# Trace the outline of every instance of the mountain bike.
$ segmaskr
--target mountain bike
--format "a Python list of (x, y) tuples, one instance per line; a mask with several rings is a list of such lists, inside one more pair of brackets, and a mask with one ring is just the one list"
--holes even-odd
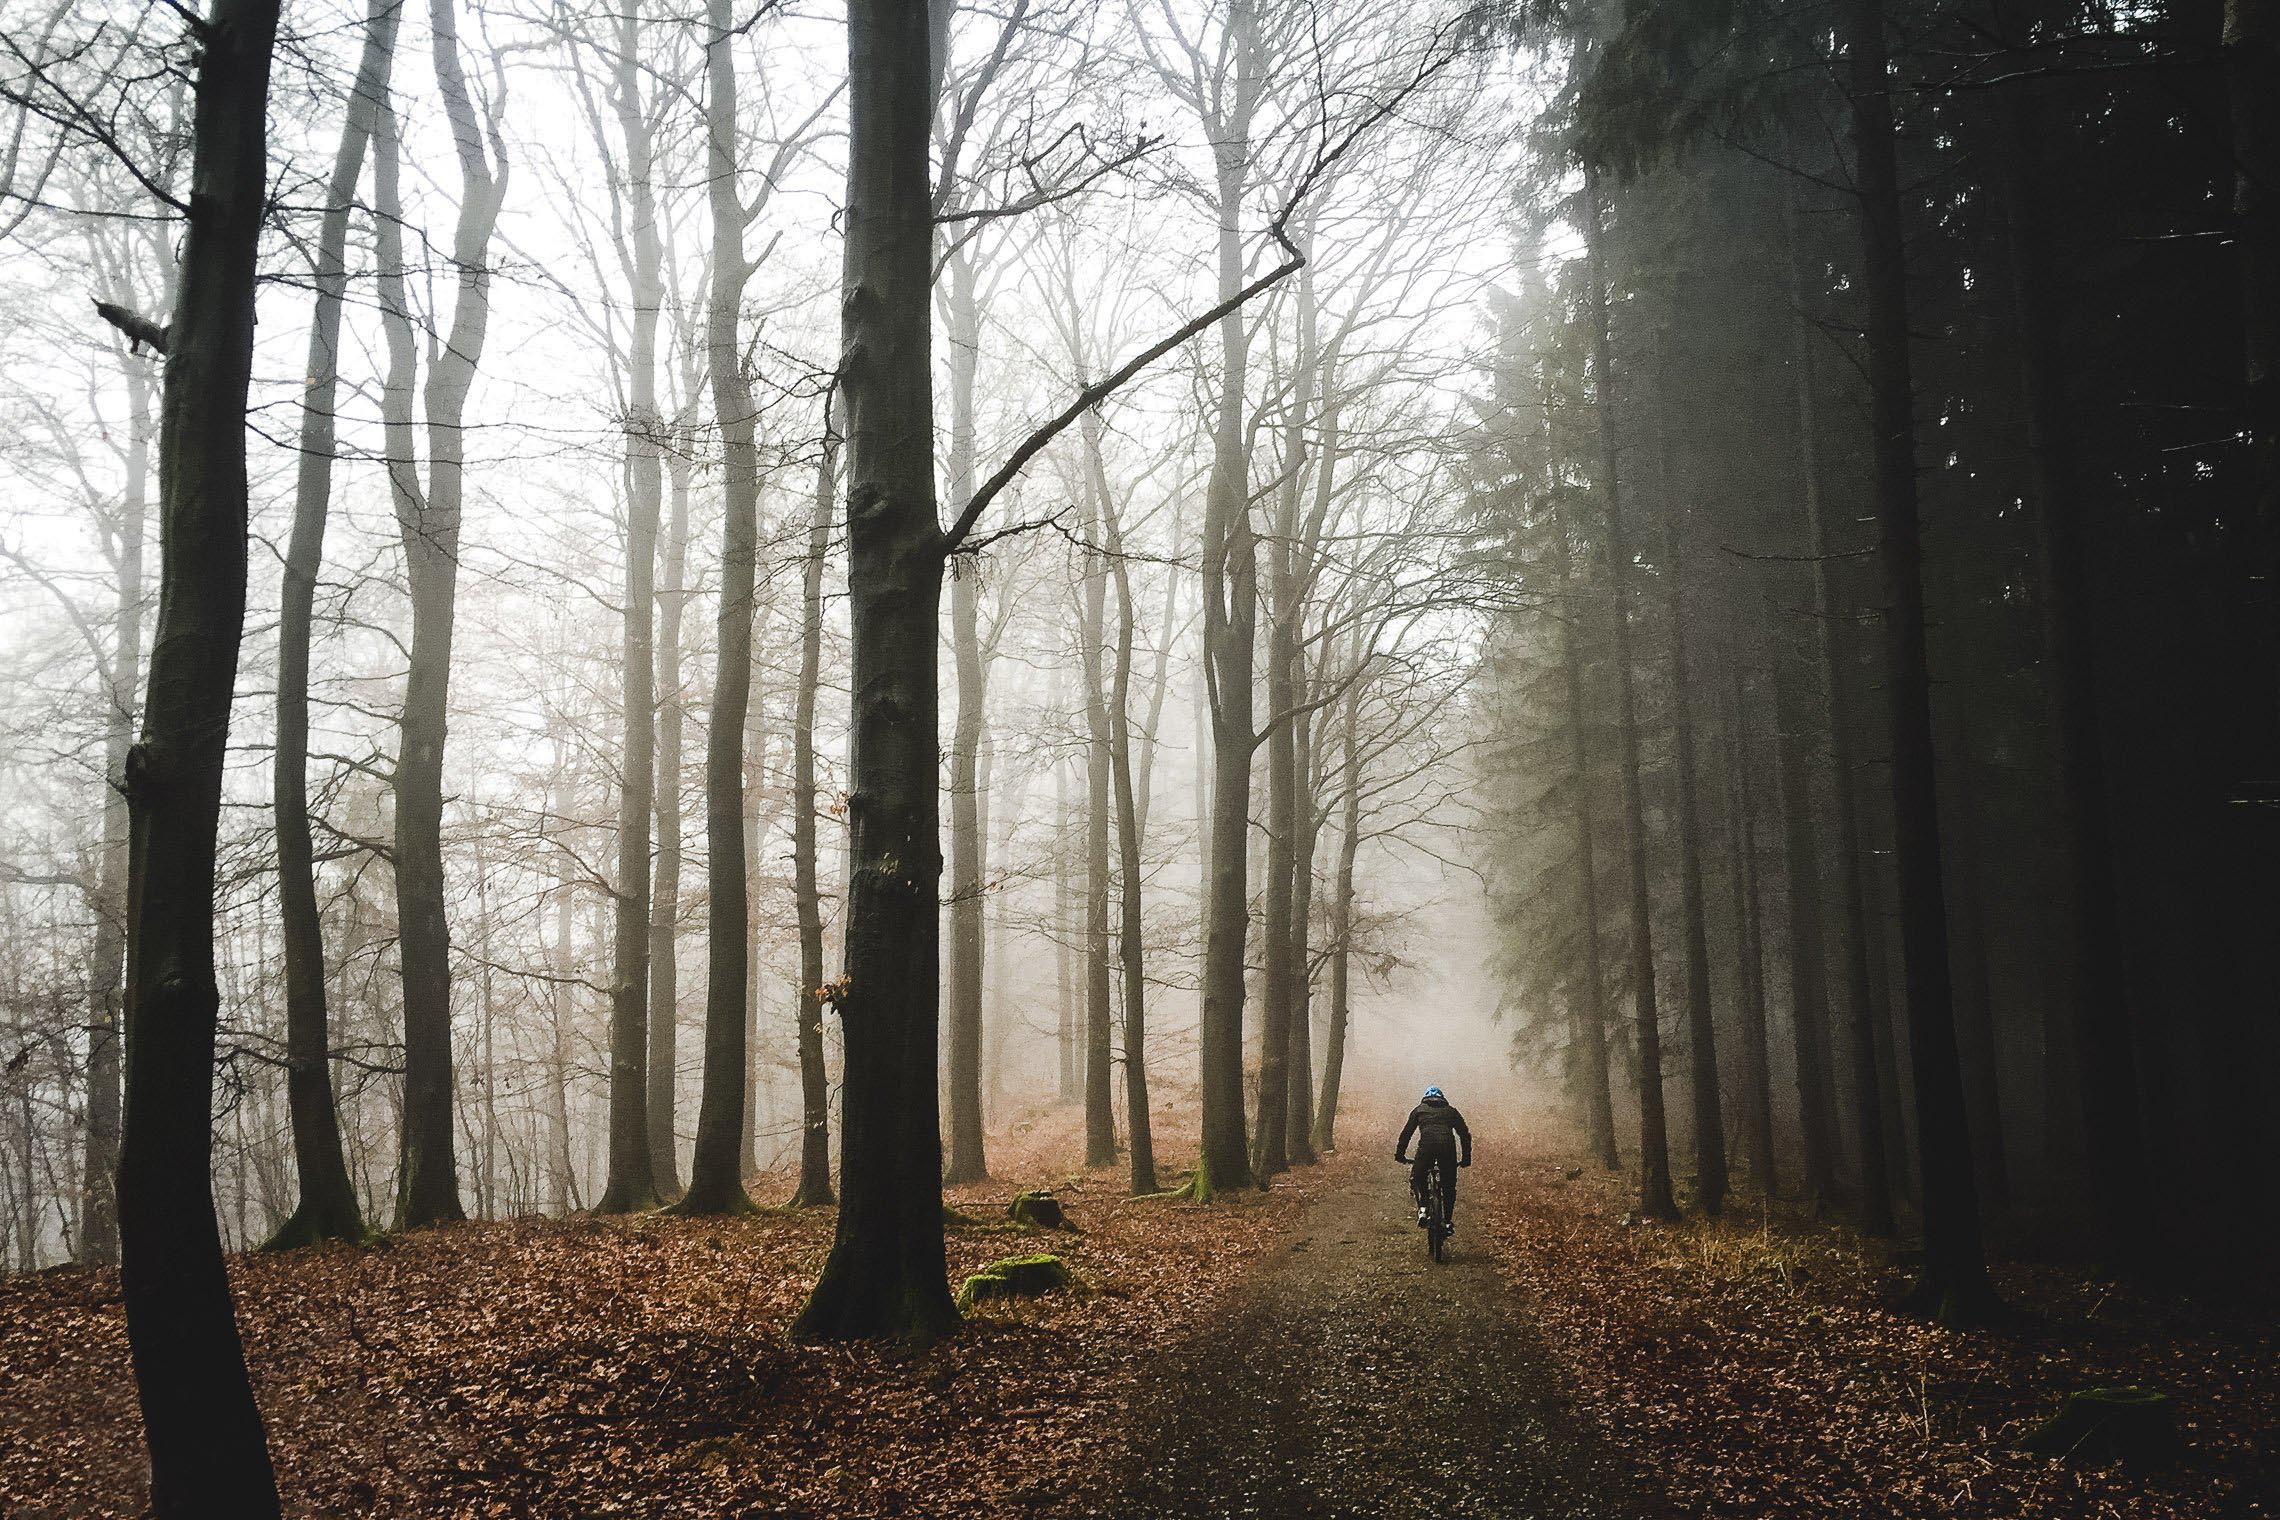
[(1436, 1264), (1445, 1261), (1445, 1244), (1448, 1232), (1447, 1180), (1440, 1164), (1427, 1168), (1424, 1189), (1413, 1196), (1426, 1213), (1425, 1228), (1429, 1255)]

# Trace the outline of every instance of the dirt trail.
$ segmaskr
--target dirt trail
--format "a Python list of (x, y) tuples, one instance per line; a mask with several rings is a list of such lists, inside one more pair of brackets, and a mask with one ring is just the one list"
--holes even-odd
[(1375, 1517), (1402, 1515), (1594, 1520), (1661, 1513), (1637, 1500), (1637, 1485), (1567, 1408), (1542, 1340), (1503, 1284), (1463, 1206), (1448, 1262), (1433, 1265), (1409, 1213), (1401, 1169), (1345, 1157), (1304, 1213), (1294, 1245), (1242, 1289), (1230, 1311), (1207, 1331), (1168, 1349), (1133, 1397), (1126, 1459), (1110, 1493), (1089, 1495), (1079, 1513), (1139, 1517)]

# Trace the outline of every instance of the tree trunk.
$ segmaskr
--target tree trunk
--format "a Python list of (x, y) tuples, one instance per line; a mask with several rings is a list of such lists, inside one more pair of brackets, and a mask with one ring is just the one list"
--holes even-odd
[[(1107, 698), (1103, 688), (1107, 573), (1104, 554), (1088, 548), (1083, 578), (1082, 673), (1087, 734), (1086, 763), (1087, 788), (1086, 841), (1084, 1052), (1085, 1163), (1088, 1167), (1114, 1164), (1117, 1153), (1113, 1108), (1110, 945), (1108, 903), (1110, 888), (1111, 762)], [(1105, 499), (1092, 503), (1093, 526), (1097, 529), (1107, 509)]]
[(337, 436), (338, 357), (349, 222), (380, 105), (389, 94), (400, 6), (393, 0), (374, 0), (367, 10), (366, 35), (320, 222), (314, 273), (315, 298), (308, 348), (293, 523), (282, 570), (273, 795), (279, 878), (279, 906), (286, 990), (287, 1092), (298, 1186), (297, 1207), (266, 1244), (281, 1250), (324, 1240), (362, 1241), (366, 1230), (343, 1154), (331, 1075), (325, 951), (316, 884), (307, 787), (308, 695), (314, 600), (326, 534)]
[[(655, 850), (650, 911), (648, 1081), (653, 1182), (661, 1193), (678, 1189), (674, 1122), (679, 1014), (678, 938), (684, 851), (682, 796), (687, 705), (682, 645), (688, 593), (689, 502), (693, 439), (689, 427), (675, 426), (667, 465), (670, 503), (659, 568), (656, 679), (657, 714), (654, 801)], [(693, 394), (683, 404), (694, 406)]]
[(708, 314), (709, 370), (723, 453), (723, 544), (716, 628), (716, 670), (706, 748), (706, 814), (708, 885), (708, 973), (703, 1067), (696, 1141), (689, 1190), (675, 1210), (683, 1215), (742, 1214), (756, 1208), (742, 1186), (739, 1161), (745, 1094), (748, 901), (743, 808), (745, 730), (750, 693), (756, 584), (759, 472), (753, 402), (739, 338), (739, 311), (750, 267), (741, 243), (746, 211), (736, 189), (737, 97), (732, 46), (736, 33), (730, 0), (708, 0), (706, 162), (712, 224), (712, 284)]
[[(1074, 959), (1074, 947), (1078, 926), (1074, 891), (1067, 767), (1057, 761), (1054, 765), (1055, 801), (1054, 870), (1055, 912), (1054, 942), (1057, 990), (1056, 1050), (1058, 1074), (1057, 1101), (1065, 1106), (1082, 1100)], [(1050, 703), (1055, 712), (1060, 709), (1058, 681)]]
[(159, 456), (162, 587), (141, 733), (122, 775), (131, 818), (126, 983), (124, 1124), (116, 1190), (128, 1340), (148, 1445), (151, 1513), (158, 1516), (278, 1515), (279, 1498), (231, 1304), (212, 1189), (212, 1088), (220, 999), (214, 960), (216, 850), (229, 722), (245, 609), (248, 515), (245, 422), (252, 357), (257, 259), (267, 188), (266, 113), (278, 8), (265, 0), (216, 0), (199, 41), (189, 203), (166, 366)]
[(1641, 1111), (1641, 1213), (1660, 1220), (1678, 1217), (1670, 1177), (1662, 1080), (1660, 1038), (1646, 860), (1646, 845), (1630, 623), (1630, 556), (1625, 535), (1614, 428), (1615, 400), (1602, 248), (1603, 235), (1596, 174), (1586, 168), (1586, 229), (1597, 415), (1607, 511), (1608, 554), (1614, 597), (1614, 652), (1618, 691), (1618, 719), (1630, 910), (1630, 937), (1636, 1032), (1637, 1081)]
[[(840, 388), (847, 408), (849, 582), (852, 638), (851, 877), (845, 973), (837, 996), (845, 1053), (842, 1201), (833, 1249), (793, 1332), (803, 1340), (885, 1336), (922, 1339), (951, 1331), (959, 1321), (947, 1287), (942, 1211), (938, 1073), (939, 881), (937, 648), (944, 537), (936, 520), (931, 435), (932, 398), (930, 299), (933, 222), (928, 150), (932, 104), (927, 7), (918, 0), (851, 0), (849, 11), (849, 158)], [(728, 0), (712, 0), (717, 29), (727, 29)]]
[[(986, 707), (987, 675), (980, 646), (978, 565), (953, 566), (950, 635), (956, 671), (957, 699), (950, 762), (951, 839), (949, 1052), (950, 1155), (944, 1180), (955, 1184), (987, 1178), (981, 1098), (986, 875), (978, 783), (978, 760)], [(975, 488), (975, 388), (981, 320), (973, 256), (962, 250), (949, 258), (949, 369), (951, 392), (948, 475), (952, 501), (964, 503)]]
[[(553, 982), (550, 1011), (551, 1039), (547, 1112), (550, 1208), (555, 1217), (565, 1217), (577, 1203), (577, 1190), (572, 1154), (568, 1086), (572, 1057), (573, 980), (577, 972), (574, 942), (574, 858), (568, 850), (558, 850), (555, 883), (555, 928), (552, 964)], [(555, 783), (557, 816), (565, 814), (569, 803), (566, 772)]]
[(613, 98), (625, 146), (625, 186), (633, 244), (625, 470), (627, 490), (626, 579), (620, 676), (623, 753), (621, 763), (611, 985), (609, 1171), (597, 1213), (630, 1213), (652, 1208), (673, 1186), (674, 1010), (650, 1011), (652, 824), (657, 794), (655, 759), (655, 569), (662, 490), (661, 419), (656, 402), (656, 340), (662, 298), (661, 249), (654, 204), (649, 136), (641, 95), (638, 6), (630, 6), (616, 18)]
[(1751, 1180), (1763, 1199), (1771, 1199), (1776, 1189), (1769, 1045), (1766, 1017), (1756, 818), (1747, 727), (1747, 695), (1740, 652), (1729, 644), (1727, 651), (1728, 692), (1723, 721), (1733, 897), (1741, 1003), (1739, 1022), (1743, 1043), (1745, 1111), (1743, 1121)]
[(2240, 257), (2244, 372), (2249, 429), (2255, 469), (2256, 513), (2266, 538), (2267, 576), (2276, 568), (2269, 558), (2280, 554), (2280, 4), (2273, 0), (2225, 0), (2221, 50), (2230, 109), (2234, 171), (2233, 209)]
[[(450, 254), (457, 288), (448, 337), (432, 361), (424, 392), (430, 470), (425, 495), (397, 490), (397, 506), (412, 610), (412, 633), (394, 783), (396, 811), (395, 868), (405, 1033), (405, 1113), (398, 1181), (398, 1219), (405, 1228), (463, 1218), (455, 1167), (449, 930), (444, 909), (445, 879), (441, 856), (442, 787), (462, 510), (465, 402), (482, 352), (489, 316), (488, 248), (506, 186), (507, 164), (494, 132), (495, 176), (459, 59), (453, 0), (429, 0), (434, 63), (464, 187)], [(409, 453), (390, 446), (391, 476), (416, 476)], [(408, 308), (401, 306), (401, 248), (398, 244), (398, 322), (410, 342)], [(393, 126), (384, 159), (396, 158)], [(397, 215), (382, 208), (379, 220), (394, 221)], [(391, 352), (391, 380), (399, 366)], [(407, 369), (403, 405), (409, 405)]]
[(105, 774), (112, 784), (105, 788), (89, 976), (93, 1003), (89, 1044), (86, 1143), (83, 1165), (79, 1260), (87, 1265), (117, 1265), (119, 1248), (115, 1181), (121, 1129), (122, 1024), (121, 1013), (127, 932), (130, 820), (122, 783), (139, 699), (152, 413), (152, 363), (130, 353), (123, 361), (130, 418), (115, 565), (117, 594), (112, 620), (112, 651), (106, 672)]
[[(2091, 1189), (2101, 1221), (2103, 1255), (2116, 1268), (2143, 1268), (2157, 1251), (2147, 1212), (2153, 1194), (2147, 1164), (2104, 752), (2083, 493), (2075, 474), (2076, 440), (2065, 388), (2064, 315), (2054, 287), (2061, 277), (2048, 244), (2040, 187), (2045, 173), (2035, 103), (2013, 90), (2005, 103), (2003, 171), (2013, 292), (2040, 565), (2044, 639), (2057, 741), (2055, 799), (2064, 836), (2066, 949), (2078, 973), (2074, 1026)], [(2280, 299), (2264, 291), (2252, 303)]]
[(1729, 1182), (1716, 1040), (1702, 874), (1701, 830), (1692, 696), (1694, 688), (1685, 597), (1684, 528), (1678, 520), (1682, 507), (1674, 500), (1666, 503), (1667, 574), (1671, 620), (1671, 668), (1680, 874), (1687, 995), (1686, 1020), (1689, 1043), (1691, 1100), (1699, 1202), (1704, 1215), (1716, 1216), (1722, 1208)]
[[(1201, 1153), (1190, 1191), (1197, 1201), (1253, 1184), (1244, 1110), (1243, 1020), (1248, 922), (1248, 834), (1252, 759), (1257, 743), (1253, 693), (1257, 615), (1256, 550), (1249, 495), (1245, 416), (1248, 333), (1239, 308), (1219, 320), (1220, 364), (1211, 464), (1202, 529), (1203, 648), (1212, 744), (1210, 807), (1205, 843), (1204, 947), (1199, 1038)], [(1251, 46), (1237, 44), (1231, 114), (1212, 131), (1218, 195), (1218, 296), (1225, 302), (1240, 290), (1246, 263), (1241, 213), (1248, 166), (1250, 113), (1257, 87)], [(1239, 0), (1227, 23), (1232, 33), (1249, 23), (1249, 11)]]
[(1137, 1197), (1158, 1191), (1153, 1148), (1146, 1056), (1146, 995), (1143, 908), (1142, 822), (1136, 787), (1129, 700), (1136, 631), (1135, 608), (1118, 513), (1108, 494), (1100, 456), (1098, 416), (1089, 414), (1084, 421), (1086, 447), (1103, 510), (1106, 554), (1114, 574), (1119, 614), (1111, 698), (1108, 705), (1110, 753), (1114, 785), (1120, 882), (1118, 952), (1122, 978), (1130, 1189)]
[(1985, 1272), (1969, 1132), (1953, 1018), (1926, 653), (1905, 260), (1882, 0), (1848, 0), (1839, 13), (1838, 36), (1847, 56), (1868, 314), (1866, 331), (1886, 642), (1895, 837), (1907, 1011), (1917, 1113), (1925, 1240), (1925, 1270), (1912, 1295), (1919, 1305), (1945, 1319), (1971, 1319), (1988, 1313), (1994, 1297)]
[(1358, 732), (1360, 683), (1347, 696), (1340, 732), (1341, 760), (1341, 828), (1340, 847), (1330, 912), (1329, 998), (1330, 1006), (1322, 1081), (1312, 1139), (1315, 1150), (1325, 1154), (1335, 1150), (1335, 1129), (1348, 1037), (1355, 864), (1360, 840), (1361, 807)]
[(1296, 836), (1293, 853), (1289, 954), (1293, 968), (1288, 1036), (1288, 1116), (1285, 1127), (1291, 1164), (1315, 1164), (1319, 1159), (1311, 1142), (1310, 1129), (1314, 1106), (1312, 1035), (1312, 985), (1310, 919), (1313, 895), (1313, 869), (1320, 828), (1313, 771), (1315, 731), (1311, 713), (1293, 720)]
[(1804, 714), (1790, 652), (1776, 641), (1772, 654), (1780, 796), (1783, 816), (1788, 963), (1791, 998), (1791, 1023), (1807, 1201), (1817, 1212), (1835, 1193), (1835, 1129), (1825, 962), (1820, 911), (1821, 894), (1813, 840), (1816, 835)]
[(824, 436), (820, 443), (803, 573), (803, 600), (800, 667), (793, 712), (793, 863), (800, 960), (796, 1039), (802, 1092), (802, 1133), (798, 1182), (791, 1202), (796, 1208), (834, 1203), (829, 1150), (829, 1096), (823, 1033), (824, 946), (817, 857), (815, 718), (820, 678), (823, 626), (823, 586), (833, 518), (840, 438), (835, 416), (839, 402), (827, 401)]

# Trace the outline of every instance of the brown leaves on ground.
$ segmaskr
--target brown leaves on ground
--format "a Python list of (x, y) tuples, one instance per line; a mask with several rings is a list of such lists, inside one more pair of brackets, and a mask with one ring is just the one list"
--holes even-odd
[[(1662, 1226), (1622, 1222), (1635, 1202), (1630, 1180), (1594, 1169), (1569, 1179), (1570, 1162), (1539, 1157), (1474, 1168), (1478, 1199), (1503, 1267), (1524, 1293), (1606, 1435), (1664, 1483), (1681, 1514), (1745, 1517), (2113, 1517), (2117, 1520), (2197, 1520), (2274, 1514), (2280, 1486), (2280, 1333), (2240, 1312), (2150, 1297), (2049, 1267), (1998, 1269), (1997, 1286), (2020, 1316), (1995, 1329), (1949, 1330), (1889, 1310), (1900, 1277), (1846, 1230), (1764, 1216), (1739, 1198), (1723, 1221)], [(2068, 1390), (2121, 1383), (2147, 1383), (2171, 1394), (2189, 1453), (2169, 1470), (2081, 1469), (2016, 1450), (2019, 1437), (2054, 1411)]]
[[(977, 1313), (957, 1338), (929, 1350), (791, 1344), (784, 1334), (829, 1246), (834, 1211), (777, 1212), (731, 1221), (630, 1220), (473, 1224), (416, 1232), (363, 1251), (333, 1248), (232, 1260), (237, 1309), (289, 1511), (302, 1515), (973, 1516), (1025, 1513), (1053, 1497), (1072, 1468), (1096, 1459), (1134, 1365), (1160, 1337), (1191, 1325), (1292, 1218), (1300, 1187), (1208, 1207), (1126, 1198), (1118, 1172), (1072, 1176), (1046, 1169), (1066, 1140), (1050, 1122), (992, 1155), (1002, 1181), (952, 1190), (948, 1201), (975, 1220), (950, 1230), (951, 1284), (999, 1256), (1047, 1248), (1063, 1256), (1090, 1289)], [(115, 1273), (69, 1269), (0, 1282), (0, 1514), (134, 1514), (141, 1505), (144, 1460)], [(1054, 1186), (1082, 1233), (1022, 1231), (1002, 1222), (1015, 1186)]]

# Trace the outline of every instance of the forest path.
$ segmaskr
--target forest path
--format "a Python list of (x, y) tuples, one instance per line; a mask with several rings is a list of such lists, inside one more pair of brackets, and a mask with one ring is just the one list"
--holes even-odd
[(1496, 1268), (1464, 1189), (1448, 1261), (1434, 1265), (1408, 1206), (1404, 1173), (1393, 1165), (1342, 1158), (1299, 1222), (1297, 1241), (1240, 1290), (1230, 1310), (1205, 1331), (1167, 1350), (1133, 1395), (1130, 1456), (1105, 1514), (1173, 1517), (1376, 1517), (1402, 1515), (1582, 1520), (1656, 1513), (1637, 1499), (1638, 1485), (1566, 1406), (1556, 1365)]

